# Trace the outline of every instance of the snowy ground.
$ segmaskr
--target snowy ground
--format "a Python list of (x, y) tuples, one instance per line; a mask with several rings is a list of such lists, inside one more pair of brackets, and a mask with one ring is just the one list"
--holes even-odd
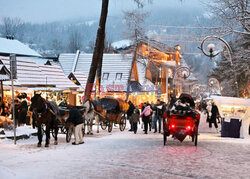
[(59, 146), (52, 145), (48, 148), (43, 147), (41, 148), (36, 148), (37, 138), (32, 136), (29, 140), (24, 140), (18, 141), (15, 147), (12, 141), (5, 139), (0, 141), (0, 179), (11, 178), (109, 178), (250, 178), (249, 168), (250, 164), (250, 139), (241, 139), (221, 138), (216, 132), (208, 133), (207, 126), (203, 119), (200, 129), (198, 147), (194, 146), (190, 139), (185, 139), (183, 143), (172, 139), (168, 142), (167, 146), (163, 147), (162, 135), (151, 133), (145, 136), (140, 128), (137, 135), (127, 131), (121, 132), (116, 127), (110, 135), (106, 130), (94, 135), (85, 137), (85, 144), (74, 146), (65, 142), (65, 135), (59, 135)]

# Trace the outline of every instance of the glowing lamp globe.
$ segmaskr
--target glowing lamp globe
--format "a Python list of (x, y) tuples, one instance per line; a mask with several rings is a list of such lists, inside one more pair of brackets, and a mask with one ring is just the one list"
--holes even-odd
[(209, 52), (213, 52), (215, 48), (215, 44), (210, 43), (210, 45), (209, 43), (207, 47), (209, 51)]

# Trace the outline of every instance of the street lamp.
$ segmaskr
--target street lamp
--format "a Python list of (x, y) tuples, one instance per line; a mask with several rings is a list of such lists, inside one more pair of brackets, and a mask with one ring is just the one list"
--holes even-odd
[(201, 44), (201, 48), (200, 48), (204, 55), (205, 55), (211, 58), (209, 59), (212, 60), (212, 58), (220, 54), (222, 51), (215, 52), (215, 45), (211, 43), (207, 45), (208, 51), (209, 52), (206, 52), (204, 46), (206, 41), (214, 39), (218, 40), (223, 43), (228, 53), (228, 58), (226, 58), (230, 63), (231, 68), (232, 66), (234, 78), (235, 84), (235, 94), (238, 98), (238, 86), (236, 74), (235, 68), (233, 64), (232, 57), (232, 50), (230, 46), (225, 40), (220, 37), (214, 36), (208, 36), (206, 37), (205, 37)]
[(174, 94), (176, 97), (176, 90), (175, 79), (177, 75), (175, 75), (179, 72), (182, 72), (180, 73), (181, 75), (181, 76), (184, 80), (188, 78), (190, 75), (190, 69), (187, 67), (178, 67), (175, 71), (173, 78), (174, 90)]
[(207, 47), (210, 54), (209, 56), (211, 60), (212, 60), (212, 59), (214, 56), (213, 51), (214, 53), (215, 45), (211, 43), (210, 44), (209, 43)]
[(210, 97), (212, 93), (215, 86), (217, 87), (217, 89), (221, 91), (221, 89), (219, 81), (215, 78), (211, 78), (208, 80), (208, 84), (210, 87), (210, 95), (209, 95)]
[(191, 89), (191, 92), (192, 96), (198, 97), (199, 95), (200, 97), (201, 86), (198, 84), (194, 84)]

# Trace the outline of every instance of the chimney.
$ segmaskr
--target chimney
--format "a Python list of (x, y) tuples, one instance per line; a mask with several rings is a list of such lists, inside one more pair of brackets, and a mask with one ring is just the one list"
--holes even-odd
[(14, 36), (12, 35), (6, 35), (6, 39), (10, 40), (14, 40)]

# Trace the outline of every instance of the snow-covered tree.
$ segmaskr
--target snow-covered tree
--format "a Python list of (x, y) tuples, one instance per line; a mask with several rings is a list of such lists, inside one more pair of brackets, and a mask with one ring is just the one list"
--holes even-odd
[(82, 34), (78, 31), (74, 30), (76, 31), (72, 31), (69, 37), (69, 41), (68, 48), (69, 52), (74, 53), (78, 50), (80, 50), (82, 46), (82, 40), (83, 42)]
[[(100, 18), (99, 25), (97, 32), (96, 40), (94, 50), (91, 64), (90, 68), (86, 85), (85, 90), (85, 92), (84, 101), (90, 98), (91, 94), (91, 91), (93, 87), (96, 75), (97, 72), (99, 77), (101, 73), (101, 70), (104, 46), (105, 35), (106, 23), (108, 12), (108, 8), (109, 0), (102, 0), (102, 6)], [(143, 7), (144, 5), (144, 1), (146, 0), (134, 0), (138, 5), (138, 7)], [(101, 80), (100, 77), (98, 80), (100, 85)], [(147, 1), (152, 1), (150, 0), (149, 0)]]
[[(135, 63), (137, 58), (137, 54), (138, 50), (137, 50), (139, 43), (140, 45), (140, 40), (143, 36), (144, 37), (145, 32), (143, 27), (145, 19), (145, 18), (147, 15), (147, 13), (144, 13), (139, 10), (130, 10), (132, 11), (128, 11), (124, 12), (124, 19), (127, 25), (127, 30), (125, 35), (132, 41), (133, 41), (133, 43), (130, 50), (131, 50), (135, 53), (133, 53), (133, 58), (129, 75), (127, 89), (127, 93), (126, 100), (128, 100), (129, 96), (129, 90), (131, 81), (130, 81), (134, 64)], [(142, 5), (141, 7), (143, 7)]]
[(209, 0), (209, 4), (210, 8), (214, 15), (216, 15), (217, 19), (222, 23), (225, 28), (224, 30), (227, 32), (234, 32), (242, 34), (246, 34), (250, 35), (250, 19), (249, 0), (213, 0), (211, 3)]
[(24, 22), (19, 18), (3, 17), (1, 20), (2, 24), (1, 29), (1, 33), (5, 36), (12, 36), (17, 39), (22, 40), (23, 34), (23, 30)]
[(64, 49), (62, 41), (59, 40), (55, 38), (56, 39), (53, 39), (50, 43), (51, 50), (52, 48), (54, 52), (54, 55), (58, 55), (63, 52), (63, 48)]

